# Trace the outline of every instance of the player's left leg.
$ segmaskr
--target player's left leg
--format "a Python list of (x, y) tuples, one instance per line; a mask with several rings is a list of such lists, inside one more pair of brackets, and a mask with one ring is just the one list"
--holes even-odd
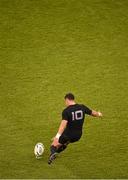
[(69, 143), (70, 142), (68, 137), (64, 134), (62, 134), (59, 139), (59, 142), (56, 142), (54, 139), (53, 142), (50, 148), (51, 153), (48, 161), (48, 164), (51, 164), (54, 159), (56, 158), (56, 154), (57, 154), (63, 151), (67, 148), (67, 146)]
[(52, 162), (56, 157), (57, 152), (57, 148), (56, 147), (52, 145), (50, 148), (51, 153), (49, 157), (48, 164), (51, 164)]
[(68, 140), (66, 143), (61, 145), (57, 150), (57, 153), (59, 153), (65, 150), (70, 142)]
[(58, 148), (59, 148), (63, 145), (58, 142), (55, 141), (57, 140), (53, 140), (53, 141), (50, 147), (50, 153), (51, 151), (50, 156), (48, 161), (48, 165), (49, 164), (53, 163), (51, 162), (56, 158), (56, 154), (59, 152), (57, 152)]
[(70, 143), (65, 143), (67, 144), (62, 144), (57, 147), (52, 145), (51, 144), (50, 151), (51, 149), (51, 154), (49, 159), (48, 164), (51, 164), (54, 159), (55, 159), (57, 154), (63, 151), (68, 147), (66, 146)]

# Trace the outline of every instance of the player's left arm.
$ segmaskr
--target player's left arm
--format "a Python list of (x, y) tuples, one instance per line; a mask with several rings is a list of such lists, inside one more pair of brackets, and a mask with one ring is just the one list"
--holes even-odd
[(58, 144), (59, 139), (62, 134), (64, 131), (68, 123), (68, 115), (66, 110), (65, 109), (62, 113), (62, 120), (57, 133), (55, 137), (54, 138), (54, 144)]
[(61, 136), (65, 129), (67, 125), (68, 121), (66, 120), (62, 120), (57, 133), (55, 137), (55, 138), (59, 139), (60, 135)]

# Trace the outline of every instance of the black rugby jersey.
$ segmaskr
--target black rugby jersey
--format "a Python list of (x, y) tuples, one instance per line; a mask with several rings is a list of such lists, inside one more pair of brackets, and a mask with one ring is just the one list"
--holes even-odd
[(83, 124), (84, 122), (85, 114), (91, 115), (92, 114), (92, 110), (91, 110), (87, 107), (85, 105), (79, 104), (74, 104), (76, 105), (71, 105), (64, 109), (62, 113), (62, 120), (66, 120), (68, 121), (67, 125), (66, 130), (73, 131), (82, 131)]

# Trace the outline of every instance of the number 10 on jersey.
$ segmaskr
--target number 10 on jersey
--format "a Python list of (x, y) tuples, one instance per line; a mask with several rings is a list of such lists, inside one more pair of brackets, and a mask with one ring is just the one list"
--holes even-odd
[(72, 121), (77, 120), (79, 120), (83, 119), (83, 111), (81, 110), (77, 110), (79, 111), (72, 112)]

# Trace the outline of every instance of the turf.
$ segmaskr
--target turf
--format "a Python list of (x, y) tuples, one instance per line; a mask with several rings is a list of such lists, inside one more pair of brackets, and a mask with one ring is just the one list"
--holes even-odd
[[(41, 178), (72, 178), (76, 179), (81, 178), (128, 178), (128, 114), (127, 116), (128, 96), (128, 84), (127, 80), (128, 74), (128, 0), (21, 0), (0, 0), (0, 178)], [(61, 112), (65, 106), (63, 98), (66, 92), (73, 92), (76, 96), (77, 102), (83, 103), (96, 110), (102, 110), (104, 117), (101, 119), (87, 117), (84, 126), (84, 132), (80, 142), (70, 145), (56, 160), (50, 167), (47, 163), (49, 153), (50, 139), (56, 134), (61, 118)], [(33, 153), (34, 145), (38, 142), (43, 142), (45, 146), (45, 152), (41, 160), (36, 160)]]

